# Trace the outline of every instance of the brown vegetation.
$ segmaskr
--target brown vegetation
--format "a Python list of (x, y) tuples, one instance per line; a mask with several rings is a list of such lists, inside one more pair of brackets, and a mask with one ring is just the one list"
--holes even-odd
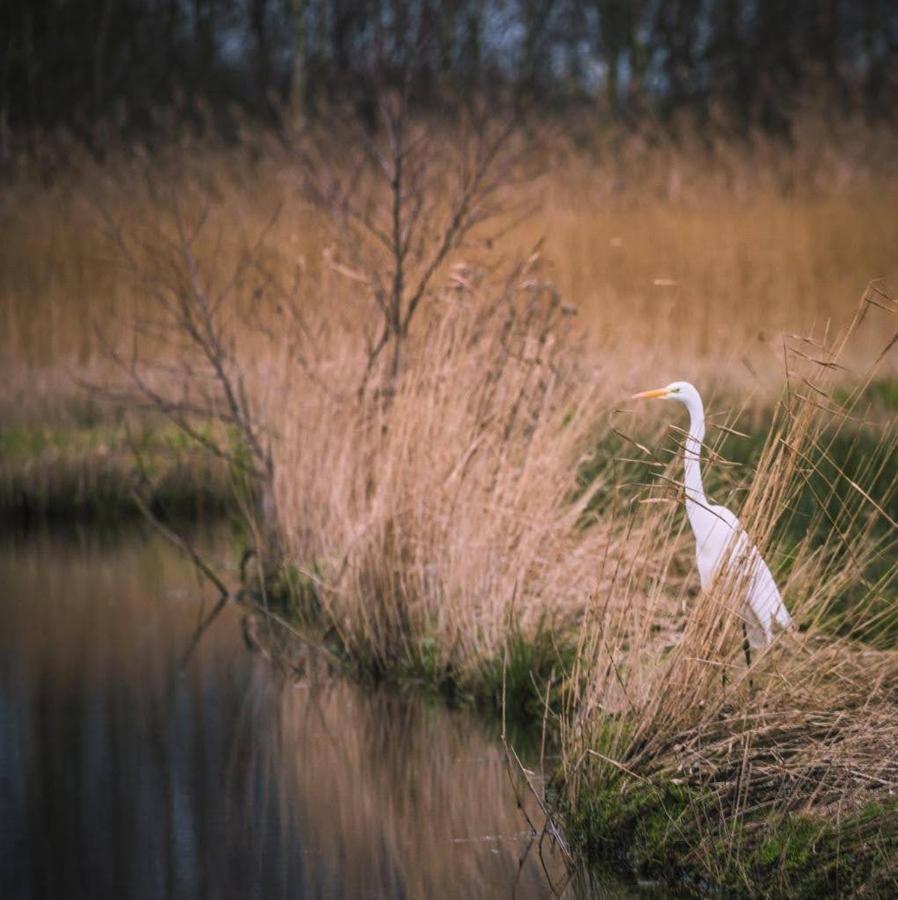
[[(527, 255), (540, 238), (549, 276), (566, 301), (575, 305), (597, 348), (621, 354), (621, 372), (637, 357), (694, 366), (697, 356), (719, 372), (722, 364), (755, 382), (740, 360), (745, 356), (761, 380), (781, 370), (780, 332), (822, 330), (828, 322), (845, 324), (868, 281), (894, 282), (898, 186), (893, 141), (886, 135), (823, 130), (808, 123), (791, 150), (758, 136), (750, 145), (675, 143), (651, 135), (616, 133), (576, 150), (559, 132), (531, 136), (524, 171), (532, 174), (536, 160), (543, 174), (505, 189), (504, 203), (529, 214), (499, 242), (503, 252)], [(72, 172), (47, 186), (25, 173), (0, 199), (0, 294), (3, 300), (2, 361), (6, 394), (34, 385), (35, 373), (55, 392), (54, 372), (85, 366), (103, 356), (95, 326), (128, 328), (146, 303), (104, 236), (98, 209), (145, 232), (158, 228), (161, 209), (178, 197), (184, 210), (206, 208), (222, 243), (206, 250), (230, 259), (265, 230), (264, 259), (285, 283), (301, 285), (304, 305), (340, 308), (346, 319), (359, 317), (352, 303), (359, 292), (347, 246), (337, 245), (330, 218), (309, 207), (295, 158), (263, 141), (244, 152), (186, 143), (151, 162), (131, 156), (101, 167), (72, 151)], [(459, 254), (466, 261), (481, 260), (487, 248), (476, 233)]]
[[(842, 184), (813, 183), (840, 166), (824, 159), (789, 188), (752, 174), (753, 156), (712, 157), (717, 167), (701, 179), (710, 158), (668, 148), (625, 152), (652, 176), (635, 188), (624, 160), (616, 173), (558, 150), (541, 179), (504, 187), (503, 200), (537, 205), (518, 231), (502, 231), (512, 218), (475, 204), (469, 226), (446, 236), (466, 181), (447, 178), (444, 166), (464, 158), (463, 141), (402, 196), (395, 155), (383, 157), (386, 183), (362, 167), (349, 206), (308, 208), (308, 171), (291, 183), (295, 163), (273, 155), (245, 168), (238, 155), (176, 157), (177, 166), (124, 164), (94, 190), (106, 244), (86, 237), (87, 206), (62, 188), (20, 187), (6, 203), (34, 227), (14, 227), (6, 212), (2, 288), (9, 298), (3, 366), (22, 381), (40, 366), (95, 365), (93, 377), (162, 413), (235, 473), (250, 541), (292, 588), (304, 620), (362, 672), (507, 697), (510, 687), (548, 699), (547, 681), (563, 685), (568, 706), (558, 725), (564, 750), (563, 795), (569, 810), (646, 783), (691, 791), (674, 830), (688, 845), (686, 861), (723, 878), (758, 876), (746, 861), (762, 822), (846, 810), (857, 816), (896, 789), (895, 652), (886, 648), (895, 578), (894, 479), (881, 486), (897, 441), (891, 425), (866, 417), (864, 388), (894, 370), (894, 305), (877, 283), (852, 305), (872, 276), (894, 277), (894, 174), (852, 163)], [(647, 450), (664, 442), (661, 426), (624, 419), (616, 410), (629, 391), (675, 378), (693, 379), (718, 406), (747, 388), (782, 400), (757, 467), (720, 480), (769, 558), (800, 630), (744, 670), (732, 585), (695, 597), (692, 551), (675, 491), (680, 463)], [(832, 454), (844, 433), (869, 436), (862, 484)], [(409, 235), (419, 250), (401, 284), (398, 249)], [(392, 232), (379, 233), (384, 200), (396, 191)], [(842, 368), (872, 354), (880, 358), (861, 380)], [(872, 816), (882, 840), (892, 840), (891, 812)], [(855, 313), (849, 345), (834, 347), (832, 337)], [(661, 476), (648, 490), (638, 484), (652, 468)], [(726, 460), (711, 453), (710, 468), (726, 471)], [(792, 327), (811, 333), (808, 339), (783, 336)], [(103, 319), (99, 338), (85, 323)]]
[[(780, 586), (800, 630), (779, 635), (772, 648), (746, 668), (741, 656), (741, 591), (731, 578), (692, 599), (677, 582), (680, 544), (666, 538), (682, 530), (664, 487), (646, 512), (636, 513), (626, 532), (641, 539), (621, 544), (624, 561), (614, 563), (612, 589), (596, 593), (584, 621), (568, 710), (561, 720), (564, 760), (560, 776), (565, 806), (580, 840), (605, 853), (621, 852), (622, 834), (631, 838), (630, 861), (651, 868), (661, 864), (708, 873), (731, 890), (750, 893), (766, 882), (791, 895), (823, 889), (877, 894), (894, 889), (895, 873), (890, 863), (898, 840), (898, 815), (893, 798), (898, 785), (898, 657), (886, 636), (895, 621), (896, 523), (890, 513), (898, 488), (893, 478), (875, 498), (842, 470), (843, 460), (833, 457), (841, 430), (853, 428), (861, 389), (836, 404), (832, 385), (850, 334), (834, 346), (802, 344), (814, 354), (793, 358), (789, 385), (742, 505), (742, 520), (778, 569)], [(882, 427), (872, 451), (872, 473), (897, 451), (894, 426)], [(680, 611), (674, 632), (658, 628), (661, 611), (679, 596)], [(791, 529), (801, 492), (812, 491), (811, 514)], [(661, 570), (653, 574), (646, 565), (646, 557), (656, 558)], [(852, 489), (840, 495), (837, 484), (844, 477)], [(858, 319), (870, 312), (862, 301)]]

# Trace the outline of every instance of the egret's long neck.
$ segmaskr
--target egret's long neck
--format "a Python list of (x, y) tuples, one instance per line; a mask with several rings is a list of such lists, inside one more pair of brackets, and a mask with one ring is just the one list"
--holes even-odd
[(700, 398), (690, 399), (686, 404), (690, 417), (690, 427), (685, 443), (684, 461), (685, 465), (685, 487), (687, 514), (692, 518), (693, 512), (708, 505), (703, 486), (700, 465), (702, 444), (705, 434), (705, 423), (703, 407)]

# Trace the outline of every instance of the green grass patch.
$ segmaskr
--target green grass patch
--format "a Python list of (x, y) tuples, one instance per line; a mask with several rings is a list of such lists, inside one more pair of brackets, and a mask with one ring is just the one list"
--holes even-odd
[(159, 428), (147, 423), (129, 435), (122, 426), (105, 422), (97, 425), (64, 427), (20, 426), (0, 428), (0, 527), (21, 527), (41, 523), (84, 521), (110, 524), (140, 515), (131, 493), (140, 481), (143, 494), (157, 515), (169, 518), (196, 518), (219, 515), (232, 508), (233, 484), (226, 467), (172, 427)]
[(316, 587), (317, 567), (313, 564), (304, 570), (287, 563), (266, 577), (265, 595), (267, 603), (302, 633), (326, 648), (335, 659), (340, 660), (346, 672), (359, 681), (390, 684), (438, 699), (450, 706), (470, 707), (492, 714), (504, 713), (507, 726), (527, 732), (548, 714), (555, 717), (561, 710), (564, 686), (573, 665), (576, 649), (570, 635), (563, 636), (548, 622), (541, 622), (527, 634), (513, 623), (509, 628), (505, 641), (496, 654), (473, 662), (459, 663), (441, 642), (438, 632), (408, 630), (403, 639), (395, 642), (402, 650), (396, 658), (386, 662), (359, 646), (347, 647), (341, 638), (337, 624), (329, 619)]
[(870, 896), (894, 896), (898, 885), (898, 800), (889, 805), (871, 803), (857, 811), (826, 816), (791, 813), (777, 817), (753, 814), (726, 821), (711, 792), (668, 782), (622, 780), (593, 792), (582, 790), (578, 804), (564, 815), (568, 835), (581, 857), (590, 865), (615, 868), (677, 886), (682, 895), (734, 897), (776, 896), (796, 897), (849, 896), (863, 891)]

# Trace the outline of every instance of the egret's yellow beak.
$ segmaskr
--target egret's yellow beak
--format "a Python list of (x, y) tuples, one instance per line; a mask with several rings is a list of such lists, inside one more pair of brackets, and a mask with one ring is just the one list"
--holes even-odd
[(657, 389), (640, 392), (633, 395), (631, 399), (646, 399), (661, 398), (667, 396), (668, 392), (667, 388), (660, 388), (662, 389)]

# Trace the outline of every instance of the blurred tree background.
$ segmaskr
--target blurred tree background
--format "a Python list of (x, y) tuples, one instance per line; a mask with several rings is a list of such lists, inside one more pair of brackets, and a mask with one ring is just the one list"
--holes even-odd
[(187, 122), (233, 136), (246, 119), (276, 127), (299, 108), (312, 117), (340, 108), (373, 122), (375, 97), (384, 88), (409, 78), (416, 102), (428, 109), (450, 94), (514, 102), (525, 110), (570, 112), (635, 124), (647, 119), (676, 124), (686, 115), (692, 124), (737, 135), (759, 128), (788, 138), (792, 121), (810, 104), (835, 118), (861, 114), (869, 121), (894, 123), (898, 104), (898, 4), (893, 0), (562, 0), (546, 4), (528, 0), (111, 0), (4, 0), (0, 14), (0, 152), (8, 160), (15, 149), (34, 147), (42, 134), (64, 129), (101, 154), (109, 132), (146, 137)]

